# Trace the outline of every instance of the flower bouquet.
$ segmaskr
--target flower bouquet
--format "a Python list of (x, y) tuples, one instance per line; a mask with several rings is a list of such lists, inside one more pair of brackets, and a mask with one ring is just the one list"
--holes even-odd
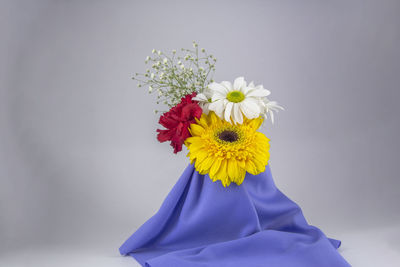
[(327, 266), (351, 266), (335, 251), (340, 245), (340, 241), (328, 238), (317, 228), (307, 223), (299, 206), (278, 190), (274, 184), (269, 166), (269, 139), (257, 129), (269, 118), (274, 123), (274, 112), (284, 109), (276, 102), (269, 100), (270, 91), (252, 82), (247, 83), (243, 77), (236, 78), (232, 83), (228, 81), (214, 82), (212, 78), (215, 68), (216, 58), (198, 47), (197, 43), (193, 42), (193, 49), (182, 49), (180, 54), (174, 49), (171, 55), (153, 49), (152, 54), (144, 61), (152, 67), (142, 74), (137, 73), (134, 79), (139, 81), (138, 87), (147, 86), (150, 93), (157, 92), (157, 103), (167, 106), (169, 110), (162, 113), (158, 122), (166, 129), (158, 129), (157, 139), (161, 142), (169, 141), (175, 154), (182, 150), (183, 145), (187, 146), (190, 163), (163, 203), (159, 211), (135, 232), (120, 248), (120, 254), (133, 256), (142, 266), (156, 267), (249, 266), (294, 266), (298, 267)]

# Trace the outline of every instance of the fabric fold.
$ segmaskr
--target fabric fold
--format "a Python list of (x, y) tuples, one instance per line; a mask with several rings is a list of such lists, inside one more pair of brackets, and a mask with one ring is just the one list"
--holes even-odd
[(138, 229), (120, 248), (120, 254), (133, 256), (142, 266), (153, 267), (202, 267), (206, 266), (225, 267), (292, 266), (297, 267), (350, 266), (336, 250), (341, 245), (339, 240), (329, 239), (317, 228), (308, 224), (299, 206), (278, 190), (274, 184), (269, 165), (263, 173), (256, 175), (247, 174), (242, 185), (233, 184), (224, 188), (220, 182), (213, 183), (207, 175), (200, 175), (191, 163), (186, 169), (176, 184), (165, 199), (158, 212)]

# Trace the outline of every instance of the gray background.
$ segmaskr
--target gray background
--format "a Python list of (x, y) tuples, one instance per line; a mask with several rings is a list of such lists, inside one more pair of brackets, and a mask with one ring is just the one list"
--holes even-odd
[(272, 90), (271, 98), (280, 102), (287, 110), (278, 114), (275, 125), (267, 123), (263, 131), (271, 140), (271, 165), (274, 178), (279, 188), (302, 207), (308, 220), (330, 235), (343, 240), (342, 254), (355, 266), (395, 266), (399, 263), (400, 181), (398, 173), (400, 142), (399, 108), (400, 60), (400, 1), (108, 1), (1, 1), (0, 8), (0, 149), (0, 266), (59, 266), (88, 266), (94, 263), (106, 266), (136, 266), (134, 262), (117, 256), (117, 248), (130, 234), (155, 212), (188, 163), (185, 152), (174, 156), (168, 144), (159, 144), (155, 138), (158, 116), (153, 114), (156, 99), (130, 79), (133, 72), (145, 70), (144, 59), (153, 48), (169, 51), (175, 48), (190, 47), (193, 39), (218, 58), (215, 80), (231, 80), (241, 75)]

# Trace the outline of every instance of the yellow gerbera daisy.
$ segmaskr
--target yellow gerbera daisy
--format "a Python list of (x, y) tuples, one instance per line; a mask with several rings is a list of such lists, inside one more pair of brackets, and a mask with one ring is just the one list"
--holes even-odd
[(208, 174), (212, 181), (221, 180), (224, 187), (229, 186), (232, 181), (239, 185), (243, 182), (246, 172), (255, 175), (264, 171), (269, 159), (269, 140), (264, 134), (257, 131), (263, 121), (261, 117), (254, 119), (244, 119), (243, 124), (232, 124), (219, 118), (212, 110), (208, 115), (202, 114), (201, 118), (191, 125), (189, 130), (192, 136), (186, 139), (185, 144), (189, 150), (188, 156), (190, 159), (191, 163), (195, 162), (195, 167), (198, 172), (203, 175)]

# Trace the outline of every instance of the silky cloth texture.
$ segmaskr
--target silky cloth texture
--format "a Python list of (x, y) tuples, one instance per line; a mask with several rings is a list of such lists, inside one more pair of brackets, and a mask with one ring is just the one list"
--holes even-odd
[(277, 189), (273, 181), (269, 166), (260, 175), (252, 175), (247, 173), (243, 183), (239, 186), (234, 184), (224, 188), (220, 182), (212, 182), (207, 175), (200, 175), (191, 163), (186, 169), (163, 203), (158, 212), (138, 229), (120, 248), (120, 254), (133, 256), (142, 266), (151, 267), (284, 267), (335, 267), (350, 266), (336, 250), (340, 245), (340, 241), (328, 238), (317, 228), (308, 224), (305, 219), (299, 206), (289, 199)]

